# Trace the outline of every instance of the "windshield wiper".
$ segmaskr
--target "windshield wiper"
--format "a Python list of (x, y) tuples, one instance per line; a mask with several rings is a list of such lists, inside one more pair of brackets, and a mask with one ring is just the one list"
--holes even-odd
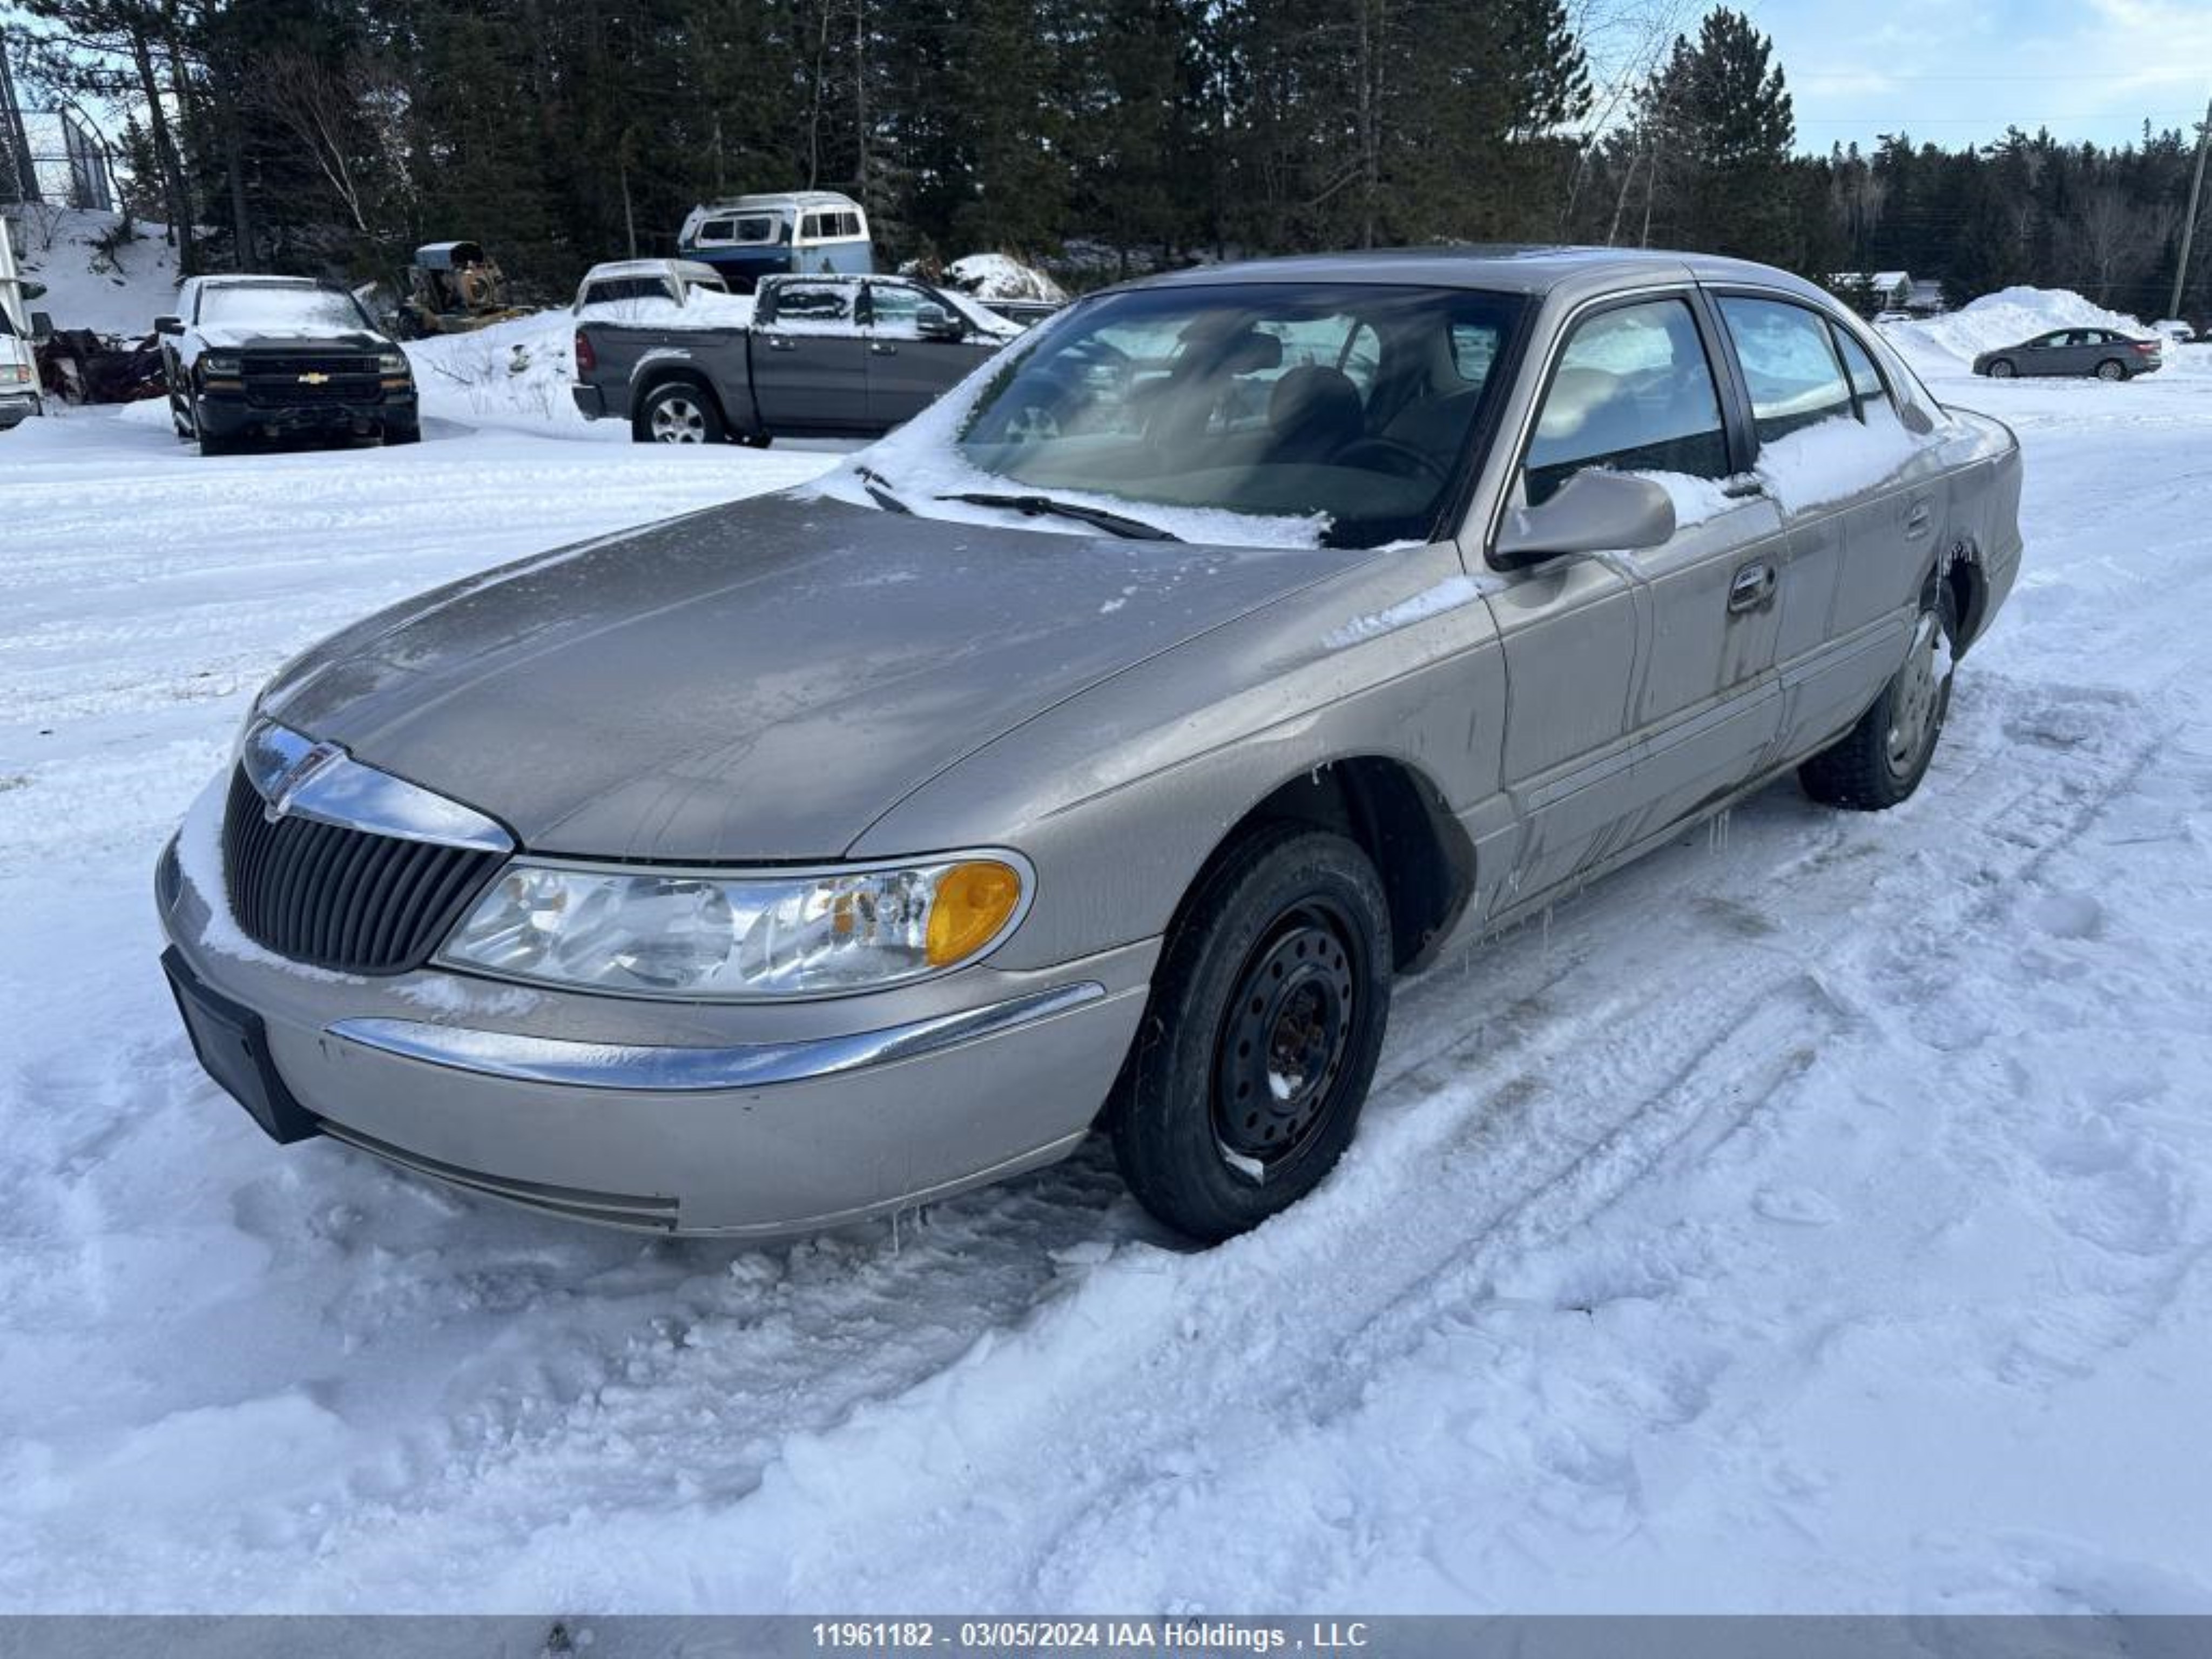
[(864, 466), (855, 468), (855, 472), (869, 495), (884, 510), (903, 516), (913, 516), (913, 509), (892, 490), (887, 480), (872, 469)]
[(967, 492), (938, 495), (935, 499), (1017, 511), (1027, 516), (1055, 515), (1081, 521), (1126, 538), (1177, 542), (1182, 538), (1163, 528), (1110, 511), (1036, 495)]

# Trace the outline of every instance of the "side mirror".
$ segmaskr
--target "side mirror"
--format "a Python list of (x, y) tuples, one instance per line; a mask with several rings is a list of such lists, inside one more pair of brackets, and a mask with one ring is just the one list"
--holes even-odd
[(1672, 498), (1662, 486), (1651, 480), (1591, 467), (1572, 476), (1554, 495), (1540, 506), (1510, 509), (1492, 550), (1491, 562), (1499, 568), (1521, 569), (1565, 555), (1658, 546), (1675, 534), (1676, 517)]
[(44, 311), (33, 311), (30, 316), (31, 336), (34, 344), (44, 344), (52, 339), (54, 330), (51, 314)]
[(182, 334), (183, 324), (180, 318), (172, 315), (164, 315), (155, 319), (154, 328), (157, 334), (167, 336)]
[(967, 331), (963, 324), (942, 305), (924, 301), (915, 311), (915, 323), (917, 332), (924, 340), (956, 341), (964, 337)]

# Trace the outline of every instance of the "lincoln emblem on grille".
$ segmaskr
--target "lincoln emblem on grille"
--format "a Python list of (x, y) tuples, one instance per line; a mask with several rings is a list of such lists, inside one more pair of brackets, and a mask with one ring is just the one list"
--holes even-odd
[(263, 809), (265, 819), (272, 823), (285, 814), (300, 789), (324, 768), (343, 756), (344, 750), (337, 744), (319, 741), (308, 750), (276, 780)]
[(313, 386), (320, 386), (327, 383), (331, 377), (328, 374), (314, 371), (309, 371), (300, 374), (297, 378), (300, 384)]

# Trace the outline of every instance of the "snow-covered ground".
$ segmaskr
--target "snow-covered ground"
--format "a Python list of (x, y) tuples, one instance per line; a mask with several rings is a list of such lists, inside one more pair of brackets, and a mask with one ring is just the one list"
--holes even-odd
[(1912, 344), (1940, 393), (2012, 421), (2027, 447), (2028, 567), (1993, 637), (1964, 664), (1945, 743), (1922, 795), (1890, 815), (1831, 815), (1782, 787), (1522, 930), (1405, 986), (1361, 1140), (1320, 1194), (1255, 1235), (1197, 1255), (1165, 1247), (1097, 1155), (886, 1226), (769, 1251), (590, 1231), (407, 1179), (328, 1142), (277, 1150), (197, 1071), (161, 983), (148, 885), (159, 842), (223, 755), (252, 685), (310, 637), (403, 592), (538, 547), (807, 477), (824, 456), (569, 442), (594, 430), (442, 404), (421, 447), (199, 460), (143, 412), (79, 411), (0, 436), (7, 545), (0, 588), (0, 1610), (112, 1608), (1888, 1609), (2212, 1611), (2212, 1462), (2202, 1439), (2212, 1335), (2212, 352), (2135, 384), (1979, 382), (1931, 341)]
[(167, 244), (162, 225), (137, 221), (135, 238), (119, 245), (112, 258), (100, 252), (96, 240), (114, 231), (121, 221), (117, 214), (34, 204), (9, 208), (25, 275), (44, 284), (47, 292), (32, 304), (52, 315), (57, 329), (88, 329), (106, 334), (137, 337), (150, 332), (155, 317), (169, 309), (177, 283), (174, 250)]

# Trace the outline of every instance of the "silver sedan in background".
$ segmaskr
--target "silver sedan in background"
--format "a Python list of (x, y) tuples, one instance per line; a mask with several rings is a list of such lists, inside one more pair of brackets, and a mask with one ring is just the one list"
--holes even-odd
[(541, 556), (399, 605), (318, 645), (281, 672), (157, 872), (167, 974), (202, 1062), (279, 1141), (323, 1135), (418, 1172), (549, 1212), (639, 1228), (768, 1237), (821, 1229), (929, 1200), (1056, 1159), (1103, 1127), (1134, 1194), (1164, 1222), (1205, 1240), (1248, 1229), (1314, 1188), (1351, 1141), (1384, 1035), (1395, 977), (1519, 919), (1788, 773), (1837, 808), (1887, 808), (1919, 787), (1942, 726), (1954, 664), (1984, 633), (2018, 570), (2020, 453), (1999, 422), (1937, 405), (1899, 356), (1816, 288), (1760, 265), (1673, 254), (1520, 249), (1406, 251), (1208, 268), (1094, 295), (1012, 343), (935, 407), (817, 485)]

